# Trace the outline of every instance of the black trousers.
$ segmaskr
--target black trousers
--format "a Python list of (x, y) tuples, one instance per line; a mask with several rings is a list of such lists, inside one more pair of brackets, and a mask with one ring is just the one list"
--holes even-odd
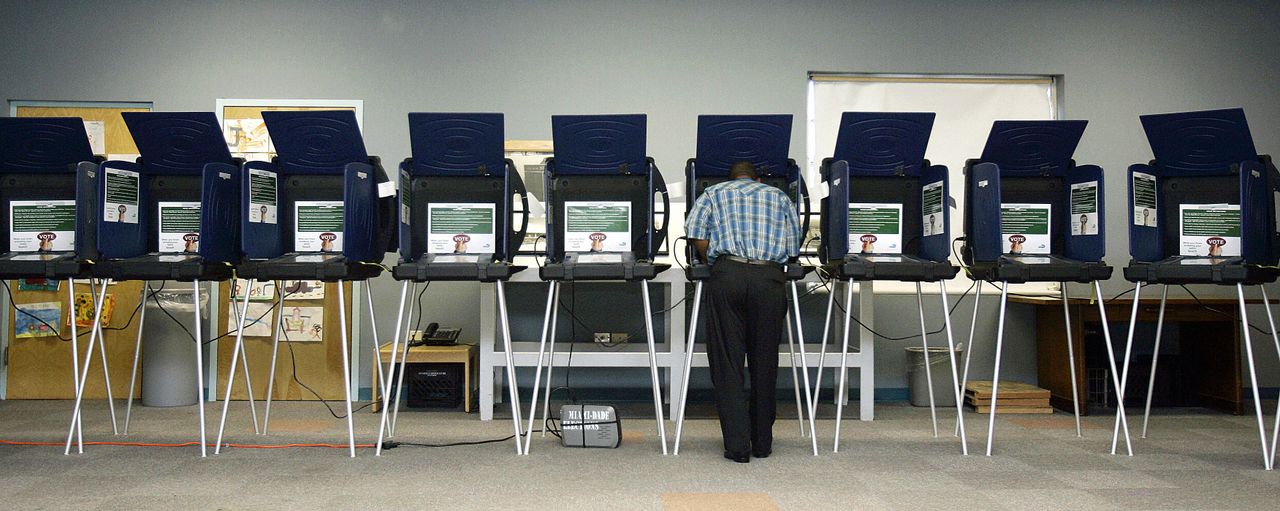
[[(720, 258), (715, 262), (708, 285), (708, 355), (725, 450), (736, 454), (770, 451), (776, 410), (776, 388), (779, 354), (778, 348), (785, 325), (786, 303), (784, 275), (780, 267), (751, 264)], [(749, 366), (750, 390), (744, 388), (747, 380), (744, 362)]]

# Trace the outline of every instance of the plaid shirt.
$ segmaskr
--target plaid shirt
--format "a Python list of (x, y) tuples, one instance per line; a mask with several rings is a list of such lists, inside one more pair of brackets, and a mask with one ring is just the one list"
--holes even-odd
[(686, 216), (685, 228), (689, 238), (709, 241), (708, 260), (713, 263), (717, 256), (727, 254), (751, 259), (768, 260), (783, 263), (799, 253), (800, 225), (795, 205), (785, 193), (774, 187), (744, 177), (708, 187), (696, 201)]

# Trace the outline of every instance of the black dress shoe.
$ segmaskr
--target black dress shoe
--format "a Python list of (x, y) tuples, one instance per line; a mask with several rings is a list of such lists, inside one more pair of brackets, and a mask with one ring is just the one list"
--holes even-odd
[(772, 450), (765, 450), (763, 451), (753, 451), (752, 454), (755, 458), (766, 458), (770, 456)]
[(749, 455), (745, 453), (733, 453), (725, 450), (724, 456), (725, 458), (733, 461), (739, 463), (749, 463), (750, 459)]

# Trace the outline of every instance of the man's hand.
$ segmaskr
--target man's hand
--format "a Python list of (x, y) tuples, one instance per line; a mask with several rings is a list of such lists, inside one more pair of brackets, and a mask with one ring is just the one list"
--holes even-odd
[(699, 260), (705, 263), (707, 260), (707, 251), (709, 247), (709, 241), (707, 240), (690, 238), (688, 241), (695, 249)]

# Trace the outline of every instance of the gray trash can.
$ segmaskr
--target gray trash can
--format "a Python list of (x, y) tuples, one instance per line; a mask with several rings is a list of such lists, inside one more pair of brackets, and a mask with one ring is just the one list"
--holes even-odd
[[(936, 406), (943, 407), (954, 407), (956, 403), (949, 359), (947, 355), (948, 349), (943, 347), (930, 346), (929, 351), (930, 368), (933, 379), (934, 401)], [(928, 376), (925, 371), (924, 358), (924, 348), (919, 346), (905, 347), (908, 360), (909, 400), (912, 406), (925, 407), (929, 406), (928, 385)], [(961, 355), (964, 349), (964, 345), (956, 345), (957, 368), (960, 368)]]
[[(164, 289), (146, 302), (146, 316), (143, 325), (141, 383), (141, 402), (143, 406), (160, 407), (189, 406), (195, 404), (199, 400), (200, 389), (196, 386), (195, 351), (196, 347), (188, 332), (195, 333), (192, 301), (193, 291), (189, 283), (167, 282)], [(201, 325), (207, 323), (209, 296), (207, 284), (201, 284)], [(204, 338), (207, 342), (209, 337), (206, 331)], [(153, 289), (160, 283), (154, 282)], [(175, 323), (174, 319), (178, 320), (182, 325)]]

